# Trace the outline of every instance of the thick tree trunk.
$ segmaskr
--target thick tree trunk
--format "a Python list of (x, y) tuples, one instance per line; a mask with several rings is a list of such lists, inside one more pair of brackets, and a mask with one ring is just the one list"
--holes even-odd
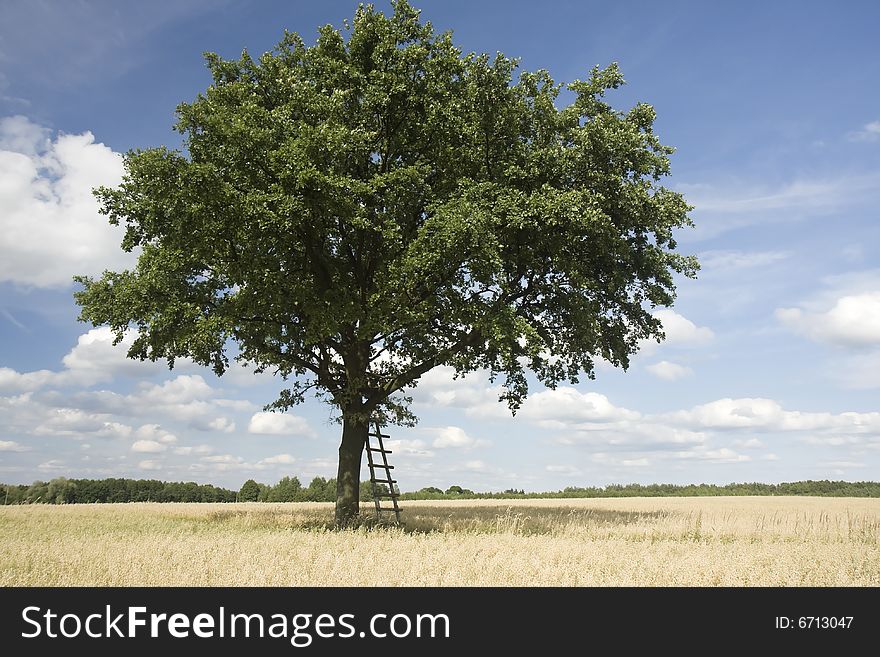
[(345, 527), (351, 525), (359, 513), (360, 476), (363, 451), (367, 440), (368, 424), (366, 419), (357, 417), (351, 418), (343, 415), (342, 439), (339, 449), (335, 519), (336, 527)]

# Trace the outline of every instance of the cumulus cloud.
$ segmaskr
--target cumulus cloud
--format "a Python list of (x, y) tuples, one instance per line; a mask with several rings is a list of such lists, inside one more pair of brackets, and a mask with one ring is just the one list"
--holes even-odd
[(286, 413), (258, 412), (251, 417), (248, 428), (248, 432), (254, 434), (281, 435), (292, 435), (310, 437), (316, 437), (315, 432), (304, 418)]
[(228, 454), (224, 454), (222, 455), (206, 456), (201, 458), (204, 461), (210, 463), (235, 464), (239, 464), (244, 462), (244, 458), (235, 456)]
[(421, 457), (425, 458), (434, 456), (435, 452), (429, 449), (427, 444), (424, 440), (418, 439), (386, 439), (383, 443), (387, 449), (392, 450), (396, 456)]
[[(117, 346), (113, 344), (114, 337), (109, 327), (99, 327), (90, 330), (78, 337), (77, 343), (62, 359), (63, 369), (56, 371), (46, 369), (21, 373), (7, 367), (0, 367), (0, 392), (25, 392), (47, 387), (71, 386), (88, 386), (101, 382), (111, 381), (118, 376), (137, 377), (149, 376), (167, 370), (165, 361), (142, 361), (128, 358), (126, 354), (134, 339), (133, 334), (127, 334)], [(187, 382), (177, 382), (163, 392), (167, 400), (173, 399)], [(190, 358), (176, 360), (175, 365), (178, 371), (196, 367)], [(147, 388), (144, 392), (150, 399), (161, 403), (162, 392)], [(186, 401), (187, 397), (177, 397), (176, 402)]]
[(663, 360), (657, 363), (650, 365), (645, 368), (648, 372), (659, 378), (670, 381), (674, 381), (692, 375), (693, 371), (689, 368), (678, 364)]
[(486, 404), (497, 405), (500, 389), (489, 386), (487, 377), (484, 372), (476, 372), (463, 377), (455, 378), (455, 369), (449, 366), (439, 366), (427, 372), (418, 380), (418, 384), (413, 393), (414, 402), (418, 405), (423, 405), (464, 408), (469, 408)]
[(713, 331), (707, 327), (700, 327), (687, 318), (668, 308), (663, 308), (654, 312), (653, 316), (662, 322), (667, 344), (691, 345), (703, 345), (711, 341), (714, 337)]
[(740, 454), (729, 448), (723, 447), (718, 449), (709, 449), (681, 451), (674, 454), (678, 458), (703, 460), (718, 463), (736, 463), (750, 461), (751, 457), (748, 455)]
[(132, 444), (131, 450), (135, 452), (146, 453), (158, 453), (166, 451), (168, 449), (168, 445), (154, 440), (138, 440)]
[(175, 447), (173, 450), (174, 454), (186, 456), (195, 454), (198, 455), (206, 455), (213, 452), (214, 447), (204, 444), (194, 446), (185, 446)]
[(189, 402), (205, 400), (211, 398), (215, 393), (214, 389), (199, 375), (180, 375), (172, 379), (168, 380), (160, 384), (146, 384), (142, 386), (139, 396), (144, 402), (161, 405), (178, 404), (185, 404)]
[(286, 465), (293, 464), (297, 461), (293, 456), (287, 453), (284, 453), (265, 458), (260, 461), (260, 463), (270, 465)]
[[(111, 379), (120, 375), (134, 377), (149, 375), (168, 370), (165, 359), (156, 361), (132, 359), (127, 357), (127, 353), (135, 338), (134, 332), (127, 332), (119, 344), (113, 345), (115, 336), (109, 327), (96, 327), (79, 336), (76, 345), (61, 360), (67, 371), (63, 371), (55, 375), (61, 378), (60, 383), (65, 383), (64, 377), (74, 383), (92, 383)], [(175, 371), (191, 369), (196, 366), (188, 357), (175, 360)]]
[(0, 452), (22, 452), (29, 451), (29, 448), (14, 441), (0, 440)]
[(787, 411), (777, 401), (763, 398), (725, 398), (695, 407), (688, 411), (679, 411), (658, 416), (657, 420), (716, 430), (739, 429), (758, 429), (787, 432), (836, 432), (848, 434), (871, 434), (880, 436), (880, 412), (846, 412), (840, 413)]
[(794, 331), (818, 342), (824, 342), (846, 347), (880, 346), (880, 291), (873, 291), (839, 297), (831, 308), (823, 312), (809, 312), (800, 308), (781, 308), (776, 310), (776, 317), (785, 325)]
[(50, 411), (47, 418), (32, 430), (37, 435), (65, 436), (77, 438), (82, 438), (86, 435), (97, 437), (112, 438), (126, 438), (131, 435), (132, 430), (130, 426), (117, 422), (109, 420), (106, 414), (91, 413), (75, 408), (57, 408)]
[(848, 137), (850, 141), (867, 142), (872, 142), (880, 140), (880, 121), (873, 121), (864, 125), (860, 130), (849, 133)]
[(166, 445), (177, 443), (177, 437), (173, 434), (163, 429), (157, 424), (144, 424), (135, 432), (135, 436), (140, 439), (154, 441)]
[(210, 430), (226, 433), (234, 432), (236, 426), (234, 422), (225, 417), (219, 417), (209, 421), (207, 425)]
[(97, 142), (91, 133), (52, 136), (47, 130), (21, 116), (0, 119), (0, 223), (0, 251), (5, 255), (0, 262), (0, 280), (40, 287), (60, 287), (72, 285), (71, 277), (76, 274), (98, 274), (105, 269), (123, 269), (132, 265), (136, 256), (119, 248), (123, 232), (98, 213), (98, 205), (90, 190), (97, 186), (115, 186), (121, 182), (123, 171), (121, 156), (103, 144)]
[(550, 427), (559, 427), (574, 423), (603, 423), (624, 420), (635, 420), (641, 416), (638, 412), (615, 406), (605, 395), (592, 392), (583, 393), (570, 386), (561, 386), (555, 389), (548, 389), (529, 396), (524, 403), (518, 415), (528, 421), (534, 421)]
[(426, 428), (421, 430), (426, 434), (433, 437), (432, 446), (439, 449), (448, 448), (472, 448), (485, 443), (468, 435), (463, 428), (455, 426), (446, 426), (448, 427)]
[(0, 367), (0, 393), (19, 393), (37, 390), (53, 380), (56, 373), (48, 370), (41, 370), (25, 373), (20, 373), (13, 369), (6, 367)]
[(227, 453), (227, 454), (204, 456), (200, 458), (199, 462), (190, 464), (188, 469), (193, 472), (208, 473), (219, 473), (249, 471), (264, 471), (276, 464), (263, 461), (255, 463), (249, 462), (242, 457)]

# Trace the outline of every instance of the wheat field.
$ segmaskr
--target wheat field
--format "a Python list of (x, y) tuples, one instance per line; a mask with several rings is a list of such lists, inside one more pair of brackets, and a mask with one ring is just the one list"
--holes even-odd
[(880, 499), (858, 498), (762, 497), (716, 497), (712, 498), (635, 498), (556, 500), (421, 501), (403, 504), (405, 526), (333, 530), (331, 504), (139, 504), (0, 507), (0, 586), (348, 586), (880, 586)]

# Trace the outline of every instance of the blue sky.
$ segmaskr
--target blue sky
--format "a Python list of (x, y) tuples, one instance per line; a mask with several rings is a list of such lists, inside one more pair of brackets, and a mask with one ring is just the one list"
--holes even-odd
[[(622, 111), (641, 100), (656, 106), (658, 135), (677, 149), (666, 185), (686, 194), (697, 228), (678, 235), (681, 251), (698, 254), (704, 266), (697, 281), (682, 280), (675, 308), (660, 312), (669, 340), (645, 348), (626, 373), (600, 366), (596, 380), (548, 391), (536, 385), (521, 412), (513, 419), (484, 375), (453, 380), (443, 367), (428, 374), (415, 392), (416, 429), (391, 428), (397, 477), (403, 490), (458, 484), (478, 490), (546, 490), (608, 483), (779, 481), (810, 479), (877, 480), (880, 459), (880, 48), (875, 44), (880, 5), (873, 3), (507, 2), (426, 1), (418, 5), (438, 29), (452, 29), (460, 48), (521, 57), (523, 69), (547, 68), (559, 82), (586, 76), (592, 66), (618, 61), (629, 84), (608, 97)], [(238, 488), (248, 477), (271, 483), (286, 475), (333, 477), (340, 430), (328, 421), (330, 408), (312, 400), (283, 416), (260, 413), (283, 384), (238, 369), (221, 378), (185, 361), (174, 369), (128, 361), (104, 331), (78, 322), (70, 276), (130, 265), (117, 245), (121, 236), (98, 215), (89, 188), (120, 181), (120, 154), (129, 149), (181, 143), (172, 128), (176, 103), (192, 99), (211, 82), (200, 54), (208, 49), (228, 57), (270, 50), (287, 28), (313, 40), (317, 26), (352, 16), (356, 3), (205, 1), (132, 2), (11, 0), (0, 5), (0, 481), (25, 484), (39, 478), (124, 476), (207, 482)]]

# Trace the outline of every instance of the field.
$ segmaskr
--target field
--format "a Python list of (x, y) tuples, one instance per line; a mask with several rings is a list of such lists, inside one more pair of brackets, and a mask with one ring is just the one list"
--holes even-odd
[(405, 528), (364, 528), (342, 531), (331, 530), (332, 504), (213, 504), (39, 505), (0, 507), (0, 586), (136, 585), (233, 586), (309, 586), (332, 585), (463, 586), (876, 586), (880, 585), (880, 498), (716, 497), (712, 498), (623, 498), (613, 499), (410, 502), (404, 505)]

